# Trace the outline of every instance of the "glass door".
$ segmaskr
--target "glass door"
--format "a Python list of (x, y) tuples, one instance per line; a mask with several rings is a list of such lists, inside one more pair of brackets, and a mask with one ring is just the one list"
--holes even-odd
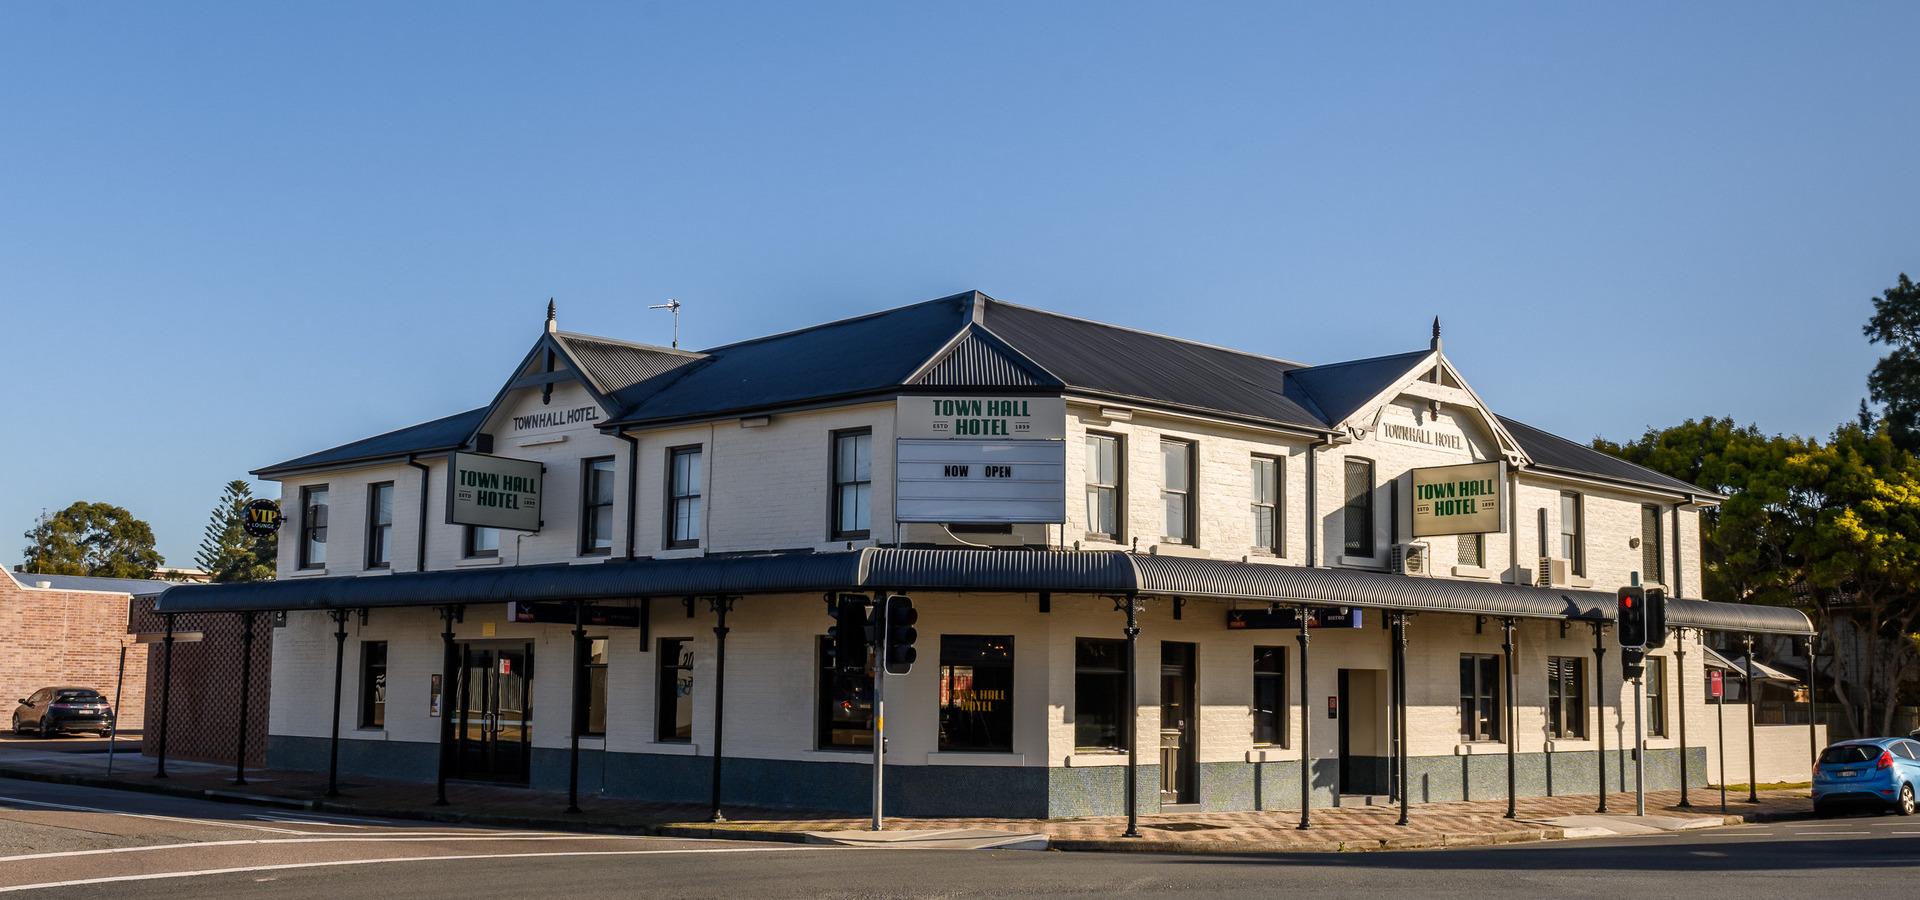
[(459, 778), (525, 783), (528, 779), (531, 733), (530, 691), (533, 647), (529, 644), (494, 646), (463, 645), (458, 691), (455, 756)]
[(1197, 801), (1197, 777), (1195, 734), (1197, 724), (1195, 700), (1195, 646), (1190, 643), (1163, 642), (1161, 662), (1161, 797), (1163, 805), (1192, 803)]

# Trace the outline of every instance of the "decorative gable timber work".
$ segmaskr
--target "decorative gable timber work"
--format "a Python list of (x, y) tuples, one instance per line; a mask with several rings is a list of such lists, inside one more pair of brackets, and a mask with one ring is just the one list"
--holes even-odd
[(544, 403), (550, 400), (557, 384), (578, 384), (601, 410), (600, 421), (617, 417), (632, 401), (622, 395), (646, 384), (670, 381), (669, 374), (705, 358), (701, 354), (549, 329), (539, 338), (515, 370), (515, 374), (495, 396), (467, 439), (469, 447), (511, 394), (521, 390), (539, 389)]
[(953, 339), (905, 381), (907, 386), (950, 388), (1062, 388), (1064, 383), (1015, 349), (984, 326), (972, 322), (955, 335)]

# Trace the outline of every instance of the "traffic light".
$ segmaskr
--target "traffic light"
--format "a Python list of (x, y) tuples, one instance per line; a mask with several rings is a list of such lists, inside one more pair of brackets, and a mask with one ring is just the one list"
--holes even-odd
[(1667, 597), (1664, 589), (1650, 588), (1645, 591), (1645, 629), (1646, 645), (1650, 650), (1665, 646), (1668, 635), (1666, 620)]
[(1645, 652), (1641, 649), (1628, 647), (1622, 649), (1623, 678), (1630, 681), (1640, 678), (1644, 673)]
[(909, 673), (917, 655), (914, 644), (917, 639), (917, 630), (913, 627), (917, 620), (917, 614), (909, 597), (901, 595), (886, 597), (883, 624), (886, 634), (886, 649), (885, 669), (888, 674), (902, 675)]
[(831, 614), (836, 624), (828, 629), (829, 666), (836, 671), (862, 671), (867, 665), (866, 598), (859, 595), (842, 594), (838, 598)]
[(1648, 634), (1646, 591), (1640, 586), (1620, 587), (1618, 594), (1617, 620), (1618, 638), (1621, 646), (1627, 648), (1642, 649), (1646, 646)]

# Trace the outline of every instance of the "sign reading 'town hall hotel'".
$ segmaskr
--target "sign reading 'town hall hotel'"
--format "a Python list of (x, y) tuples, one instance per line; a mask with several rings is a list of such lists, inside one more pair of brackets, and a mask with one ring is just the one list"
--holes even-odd
[(896, 448), (896, 522), (986, 524), (1055, 523), (1065, 522), (1065, 403), (1061, 397), (950, 396), (902, 396), (897, 403), (898, 436)]
[(541, 528), (541, 492), (544, 467), (540, 462), (473, 453), (461, 452), (452, 455), (449, 473), (447, 521), (451, 524), (536, 532)]

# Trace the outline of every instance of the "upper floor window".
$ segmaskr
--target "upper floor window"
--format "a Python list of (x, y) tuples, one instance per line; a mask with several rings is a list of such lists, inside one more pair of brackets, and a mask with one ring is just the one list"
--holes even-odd
[(1360, 459), (1348, 459), (1345, 463), (1344, 555), (1351, 557), (1371, 558), (1375, 553), (1373, 494), (1374, 482), (1374, 466), (1371, 461)]
[(1101, 434), (1087, 434), (1086, 439), (1086, 474), (1087, 528), (1089, 538), (1107, 541), (1119, 541), (1122, 535), (1120, 515), (1123, 478), (1121, 463), (1121, 440), (1118, 436)]
[(1251, 510), (1253, 522), (1253, 547), (1284, 557), (1284, 534), (1281, 501), (1284, 467), (1279, 457), (1254, 456), (1251, 460)]
[(496, 528), (477, 526), (466, 526), (463, 539), (463, 556), (467, 558), (495, 558), (499, 557), (500, 533)]
[(366, 568), (371, 569), (389, 568), (391, 564), (391, 537), (393, 526), (393, 504), (394, 482), (380, 482), (369, 486), (366, 555)]
[(1485, 566), (1485, 534), (1462, 534), (1457, 536), (1457, 564), (1462, 567), (1481, 568)]
[(582, 518), (580, 536), (580, 551), (581, 555), (610, 554), (613, 543), (615, 472), (615, 462), (611, 456), (584, 460), (582, 470)]
[(666, 544), (669, 549), (698, 547), (701, 539), (701, 493), (702, 471), (701, 465), (702, 449), (696, 445), (670, 449), (669, 454), (667, 503)]
[(1561, 558), (1568, 560), (1574, 575), (1585, 576), (1583, 509), (1583, 496), (1577, 493), (1563, 492), (1560, 496), (1560, 548)]
[(869, 538), (871, 527), (870, 497), (871, 489), (871, 432), (867, 429), (834, 432), (832, 440), (832, 538), (838, 540), (855, 540)]
[(1665, 584), (1664, 559), (1660, 507), (1646, 504), (1641, 511), (1641, 534), (1642, 576), (1646, 582)]
[(302, 515), (298, 562), (298, 568), (323, 568), (326, 564), (326, 555), (328, 532), (329, 491), (327, 485), (302, 487), (300, 494)]
[(1164, 439), (1160, 443), (1163, 474), (1162, 492), (1164, 515), (1163, 537), (1168, 543), (1195, 544), (1195, 505), (1193, 501), (1194, 463), (1194, 445), (1186, 440)]

